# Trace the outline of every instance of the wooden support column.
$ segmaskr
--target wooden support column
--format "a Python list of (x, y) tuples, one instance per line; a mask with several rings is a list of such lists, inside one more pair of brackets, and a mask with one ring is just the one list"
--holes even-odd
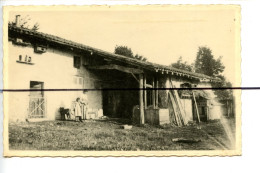
[(197, 114), (198, 122), (200, 125), (200, 117), (197, 104), (195, 96), (193, 90), (192, 93), (195, 105), (196, 112)]
[(144, 73), (144, 87), (143, 85), (144, 89), (144, 109), (147, 109), (147, 96), (146, 83), (146, 76)]
[(143, 74), (139, 74), (139, 100), (140, 114), (140, 124), (144, 124), (144, 109), (143, 94)]
[(152, 86), (152, 90), (153, 88), (152, 93), (152, 97), (153, 109), (157, 108), (156, 107), (155, 98), (155, 79), (153, 76)]
[(159, 92), (158, 94), (159, 82), (157, 77), (156, 79), (156, 108), (158, 108), (158, 102)]

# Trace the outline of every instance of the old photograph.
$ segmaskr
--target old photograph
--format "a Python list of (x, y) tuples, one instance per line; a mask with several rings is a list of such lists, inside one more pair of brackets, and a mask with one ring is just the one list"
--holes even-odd
[(241, 86), (240, 53), (240, 5), (188, 5), (104, 6), (4, 6), (3, 44), (4, 54), (3, 68), (4, 88), (4, 155), (8, 157), (17, 156), (224, 156), (241, 155), (241, 111), (240, 90), (233, 89)]

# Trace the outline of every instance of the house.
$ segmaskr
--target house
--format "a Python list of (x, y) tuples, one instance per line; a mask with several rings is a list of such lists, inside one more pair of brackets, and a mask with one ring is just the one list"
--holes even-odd
[[(73, 102), (78, 97), (86, 96), (88, 99), (88, 113), (93, 115), (93, 117), (100, 117), (104, 115), (111, 117), (127, 118), (131, 119), (137, 116), (140, 123), (146, 123), (157, 124), (170, 123), (169, 98), (168, 99), (169, 88), (187, 86), (187, 88), (192, 86), (201, 87), (211, 87), (211, 81), (217, 80), (205, 75), (191, 72), (149, 62), (146, 62), (115, 54), (77, 43), (55, 36), (22, 28), (18, 26), (8, 25), (8, 51), (5, 55), (4, 62), (5, 69), (4, 74), (5, 79), (4, 84), (4, 88), (14, 92), (7, 92), (5, 95), (8, 106), (5, 111), (9, 118), (9, 121), (23, 121), (27, 119), (53, 120), (60, 119), (60, 108), (71, 108)], [(187, 120), (191, 121), (195, 118), (194, 103), (191, 94), (179, 93), (180, 100)]]

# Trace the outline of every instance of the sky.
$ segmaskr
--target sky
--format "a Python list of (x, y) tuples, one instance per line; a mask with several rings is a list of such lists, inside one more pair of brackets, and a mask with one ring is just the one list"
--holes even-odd
[(9, 13), (9, 19), (14, 20), (16, 14), (20, 14), (22, 18), (28, 15), (30, 19), (30, 25), (38, 21), (40, 28), (38, 31), (51, 34), (107, 51), (113, 52), (116, 45), (124, 45), (130, 47), (134, 53), (147, 57), (148, 61), (166, 65), (176, 62), (180, 56), (189, 63), (194, 63), (199, 46), (206, 46), (210, 48), (215, 58), (222, 56), (222, 61), (226, 68), (224, 74), (233, 85), (237, 83), (236, 79), (240, 66), (240, 19), (239, 8), (228, 6), (187, 6), (155, 7), (110, 7), (99, 7), (80, 8), (39, 8), (15, 9)]

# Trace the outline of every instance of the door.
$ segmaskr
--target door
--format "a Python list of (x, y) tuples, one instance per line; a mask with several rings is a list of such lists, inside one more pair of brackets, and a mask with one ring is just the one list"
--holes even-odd
[(44, 97), (44, 93), (43, 88), (44, 88), (44, 84), (43, 82), (35, 81), (30, 81), (30, 90), (29, 107), (29, 118), (44, 118), (46, 114), (46, 101)]

